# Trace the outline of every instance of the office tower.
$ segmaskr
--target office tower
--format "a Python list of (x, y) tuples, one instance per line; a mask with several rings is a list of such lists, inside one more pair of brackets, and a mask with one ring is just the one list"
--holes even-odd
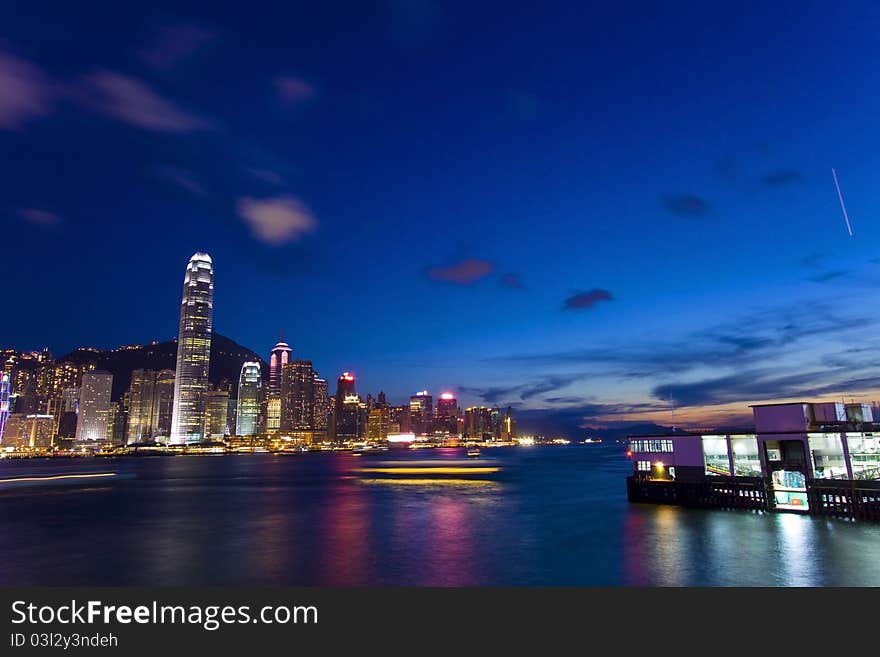
[(500, 438), (503, 441), (509, 441), (516, 437), (516, 423), (512, 415), (512, 407), (509, 406), (502, 419)]
[(281, 431), (302, 431), (314, 429), (316, 409), (315, 398), (315, 386), (316, 374), (310, 360), (296, 360), (285, 365), (282, 369), (281, 394)]
[(10, 386), (10, 375), (5, 372), (0, 377), (0, 445), (2, 445), (5, 426), (10, 413), (10, 402), (9, 398)]
[(280, 394), (270, 392), (266, 404), (266, 432), (271, 435), (278, 434), (281, 428), (282, 410), (282, 399)]
[(127, 436), (127, 443), (132, 444), (152, 441), (154, 421), (155, 399), (156, 371), (139, 369), (132, 372), (131, 383), (129, 393), (129, 406)]
[(280, 394), (282, 383), (283, 369), (291, 360), (292, 350), (286, 342), (279, 341), (272, 350), (270, 357), (269, 380), (268, 392), (273, 393)]
[(159, 439), (163, 442), (167, 442), (171, 434), (173, 410), (175, 379), (175, 372), (171, 370), (161, 370), (156, 373), (156, 379), (154, 389), (154, 406), (153, 415), (154, 419), (153, 440)]
[(213, 268), (211, 259), (206, 253), (195, 253), (190, 260), (185, 273), (180, 316), (170, 443), (177, 445), (200, 442), (204, 423), (204, 395), (207, 391), (212, 330), (213, 296)]
[(407, 403), (402, 405), (389, 407), (389, 434), (412, 433), (411, 425), (409, 418), (409, 407)]
[(417, 435), (429, 434), (432, 432), (433, 400), (432, 396), (426, 391), (422, 391), (416, 393), (410, 397), (409, 410), (410, 408), (410, 420), (413, 432)]
[(227, 430), (229, 392), (226, 390), (216, 390), (207, 392), (205, 437), (210, 440), (223, 440), (226, 434)]
[[(342, 440), (342, 436), (346, 436), (351, 437), (352, 423), (351, 417), (347, 417), (343, 422), (343, 411), (347, 398), (352, 397), (356, 398), (355, 385), (355, 379), (354, 375), (348, 372), (343, 372), (339, 377), (337, 381), (337, 389), (333, 403), (333, 409), (331, 421), (331, 433), (334, 440)], [(356, 415), (354, 421), (354, 434), (356, 437)], [(350, 407), (348, 410), (350, 415)]]
[(113, 377), (111, 373), (105, 371), (95, 370), (84, 374), (82, 378), (82, 385), (79, 398), (79, 413), (76, 436), (76, 441), (103, 441), (107, 439), (107, 433), (110, 416), (111, 390)]
[(314, 419), (314, 430), (319, 431), (326, 431), (328, 427), (328, 420), (330, 412), (330, 404), (327, 381), (322, 378), (316, 377), (314, 381), (315, 414)]
[(479, 440), (491, 440), (495, 435), (495, 427), (493, 421), (493, 409), (482, 407), (472, 407), (465, 410), (464, 435), (469, 438)]
[(53, 416), (42, 414), (11, 414), (8, 419), (3, 441), (3, 447), (13, 446), (20, 448), (41, 448), (46, 449), (52, 446), (55, 422)]
[(458, 419), (459, 413), (457, 404), (457, 400), (453, 394), (449, 393), (442, 393), (437, 403), (434, 430), (456, 436), (459, 432)]
[(335, 418), (335, 434), (334, 439), (338, 442), (343, 442), (357, 439), (363, 436), (366, 428), (361, 415), (365, 412), (365, 406), (356, 394), (349, 394), (345, 396), (342, 404), (338, 406), (339, 410)]
[(257, 434), (259, 429), (259, 417), (262, 387), (262, 380), (259, 362), (245, 362), (242, 367), (239, 380), (236, 419), (236, 436), (252, 436)]
[(380, 405), (376, 404), (369, 412), (367, 423), (367, 438), (372, 442), (381, 442), (386, 441), (389, 433), (390, 419), (390, 409), (386, 404)]

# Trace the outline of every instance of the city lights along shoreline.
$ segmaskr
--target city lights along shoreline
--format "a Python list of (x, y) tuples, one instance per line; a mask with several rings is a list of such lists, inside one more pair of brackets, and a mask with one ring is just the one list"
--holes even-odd
[[(283, 336), (270, 352), (269, 362), (213, 333), (214, 262), (206, 252), (196, 252), (186, 266), (181, 300), (176, 355), (172, 364), (139, 363), (129, 371), (102, 369), (102, 351), (81, 347), (69, 357), (56, 360), (48, 351), (27, 353), (4, 350), (0, 386), (0, 453), (5, 457), (100, 454), (249, 451), (455, 446), (472, 444), (505, 445), (540, 442), (569, 443), (562, 438), (518, 436), (511, 408), (477, 406), (461, 409), (454, 394), (445, 390), (436, 399), (426, 390), (417, 392), (399, 406), (388, 401), (383, 391), (363, 397), (357, 392), (355, 375), (347, 370), (338, 376), (335, 393), (331, 398), (327, 380), (319, 375), (311, 360), (297, 357)], [(213, 341), (222, 339), (221, 362), (212, 361)], [(136, 354), (140, 345), (119, 349)], [(221, 377), (211, 367), (224, 369)], [(159, 342), (148, 349), (160, 350)]]

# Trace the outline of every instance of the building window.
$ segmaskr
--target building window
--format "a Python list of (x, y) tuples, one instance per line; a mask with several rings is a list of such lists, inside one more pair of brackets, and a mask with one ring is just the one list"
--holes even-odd
[(704, 435), (702, 438), (702, 445), (704, 457), (705, 475), (730, 476), (730, 470), (727, 445), (727, 440), (725, 436), (709, 435)]
[(853, 479), (874, 480), (880, 479), (880, 435), (875, 435), (868, 433), (846, 433)]
[(813, 465), (814, 477), (818, 479), (847, 479), (848, 475), (843, 452), (842, 440), (840, 434), (832, 433), (809, 433), (808, 438), (808, 443)]
[(734, 463), (734, 476), (740, 476), (759, 477), (762, 473), (758, 447), (756, 437), (753, 435), (745, 436), (731, 436), (730, 440)]
[(640, 472), (650, 472), (651, 468), (651, 462), (646, 460), (638, 460), (637, 463), (637, 470)]
[(629, 449), (634, 453), (672, 453), (674, 450), (673, 440), (669, 439), (637, 439), (629, 441)]

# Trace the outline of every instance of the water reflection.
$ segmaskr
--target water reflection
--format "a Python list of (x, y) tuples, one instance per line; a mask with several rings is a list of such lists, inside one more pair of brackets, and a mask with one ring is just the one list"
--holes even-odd
[[(339, 453), (291, 456), (181, 457), (78, 461), (74, 464), (35, 462), (0, 463), (0, 478), (112, 471), (131, 477), (108, 485), (0, 493), (0, 585), (490, 585), (880, 585), (880, 525), (784, 514), (692, 510), (669, 506), (628, 505), (623, 480), (629, 465), (613, 447), (498, 449), (490, 461), (466, 462), (455, 450), (372, 460)], [(497, 469), (492, 472), (474, 472), (473, 467)]]

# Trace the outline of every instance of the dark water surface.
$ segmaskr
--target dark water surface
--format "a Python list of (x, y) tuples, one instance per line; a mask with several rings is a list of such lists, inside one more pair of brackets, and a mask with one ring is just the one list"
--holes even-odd
[[(880, 585), (880, 525), (782, 514), (694, 510), (626, 503), (624, 478), (632, 466), (622, 456), (622, 445), (484, 449), (482, 458), (464, 460), (464, 450), (421, 450), (357, 457), (348, 452), (289, 455), (184, 456), (112, 459), (0, 461), (0, 479), (63, 472), (115, 472), (133, 475), (130, 479), (84, 487), (0, 491), (0, 585), (799, 585)], [(454, 476), (452, 480), (398, 470), (402, 466), (421, 467), (433, 465), (498, 467), (498, 472)]]

